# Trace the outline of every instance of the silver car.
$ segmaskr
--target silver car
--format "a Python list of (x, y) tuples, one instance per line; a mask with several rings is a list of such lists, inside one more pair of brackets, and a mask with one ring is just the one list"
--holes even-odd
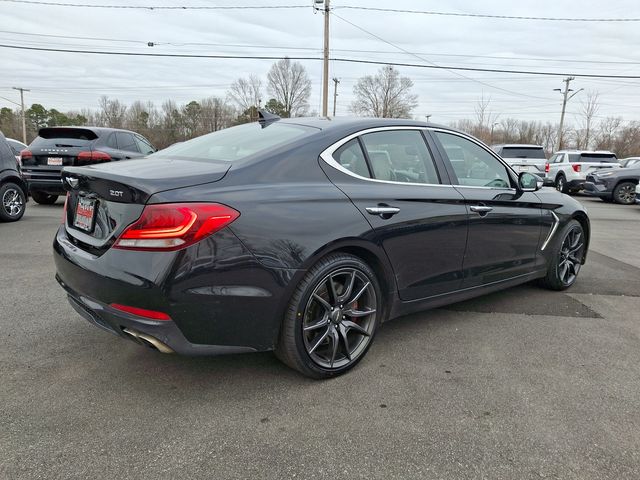
[(500, 144), (490, 147), (503, 158), (517, 173), (524, 172), (534, 173), (544, 179), (546, 175), (545, 169), (547, 161), (543, 146), (527, 144)]

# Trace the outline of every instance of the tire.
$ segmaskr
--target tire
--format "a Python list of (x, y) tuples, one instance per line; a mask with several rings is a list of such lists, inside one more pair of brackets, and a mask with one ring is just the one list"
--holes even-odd
[(554, 245), (546, 276), (539, 282), (546, 288), (553, 290), (564, 290), (572, 286), (575, 282), (581, 268), (581, 264), (585, 251), (585, 235), (581, 224), (576, 220), (571, 220), (565, 226), (557, 235)]
[(629, 205), (635, 204), (636, 196), (635, 189), (637, 185), (632, 182), (621, 182), (614, 188), (613, 193), (613, 201), (618, 204)]
[(26, 198), (24, 192), (20, 186), (10, 182), (0, 185), (0, 221), (7, 222), (19, 221), (25, 213), (26, 205)]
[(566, 179), (564, 175), (565, 174), (560, 174), (556, 177), (555, 184), (555, 189), (562, 193), (567, 193), (568, 191), (566, 184)]
[(44, 193), (44, 192), (35, 191), (31, 192), (31, 196), (36, 203), (44, 205), (50, 205), (54, 204), (57, 200), (59, 196)]
[(283, 320), (275, 354), (285, 364), (307, 376), (316, 379), (330, 378), (344, 373), (354, 367), (364, 356), (373, 342), (378, 326), (381, 322), (383, 309), (380, 285), (373, 270), (359, 258), (349, 254), (335, 253), (323, 258), (307, 272), (293, 294)]

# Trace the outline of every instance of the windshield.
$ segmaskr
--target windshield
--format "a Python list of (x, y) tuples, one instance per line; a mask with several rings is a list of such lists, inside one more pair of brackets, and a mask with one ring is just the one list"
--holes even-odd
[(274, 123), (263, 128), (259, 123), (250, 123), (218, 131), (180, 143), (175, 144), (152, 155), (165, 157), (223, 161), (230, 162), (240, 160), (264, 151), (276, 148), (299, 138), (319, 130), (312, 127), (283, 123)]
[(512, 147), (511, 147), (503, 147), (501, 156), (504, 158), (525, 158), (542, 159), (546, 159), (545, 154), (543, 148)]

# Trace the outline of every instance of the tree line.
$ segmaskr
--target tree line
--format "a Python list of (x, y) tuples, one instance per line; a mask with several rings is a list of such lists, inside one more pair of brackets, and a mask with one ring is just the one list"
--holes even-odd
[[(255, 75), (236, 79), (224, 96), (214, 96), (179, 104), (173, 100), (167, 100), (159, 105), (149, 102), (134, 101), (128, 106), (117, 99), (103, 96), (99, 99), (98, 108), (64, 112), (35, 103), (25, 111), (28, 142), (35, 138), (39, 128), (50, 126), (88, 125), (130, 129), (144, 135), (158, 148), (235, 125), (257, 120), (260, 108), (283, 117), (314, 116), (318, 113), (310, 109), (311, 83), (303, 65), (287, 58), (274, 63), (263, 77)], [(598, 117), (599, 101), (597, 92), (587, 92), (574, 126), (564, 128), (561, 147), (567, 148), (612, 150), (621, 158), (640, 154), (640, 120), (624, 124), (622, 117)], [(502, 143), (524, 143), (543, 145), (549, 156), (558, 146), (558, 122), (528, 121), (505, 117), (491, 109), (491, 99), (482, 95), (475, 107), (475, 117), (452, 122), (451, 126), (475, 136), (489, 144)], [(414, 82), (391, 66), (384, 66), (373, 75), (366, 75), (357, 80), (353, 88), (354, 100), (349, 107), (350, 113), (362, 116), (392, 118), (410, 118), (418, 103), (418, 97), (413, 92)], [(7, 137), (22, 139), (21, 111), (5, 108), (0, 109), (0, 129)]]

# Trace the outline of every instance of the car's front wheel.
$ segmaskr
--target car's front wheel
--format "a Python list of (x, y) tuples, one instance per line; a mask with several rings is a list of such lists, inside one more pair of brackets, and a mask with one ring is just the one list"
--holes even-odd
[(21, 187), (8, 181), (7, 183), (0, 185), (0, 221), (9, 222), (20, 220), (24, 214), (26, 201), (25, 195)]
[(32, 191), (31, 195), (34, 201), (39, 204), (46, 205), (52, 205), (57, 201), (58, 197), (57, 195), (53, 195), (42, 192), (36, 191)]
[(379, 283), (373, 270), (358, 257), (342, 253), (334, 253), (324, 258), (309, 270), (294, 292), (282, 324), (276, 354), (284, 363), (310, 377), (320, 379), (339, 375), (354, 367), (365, 355), (373, 340), (382, 315), (381, 294)]
[(613, 191), (613, 198), (616, 203), (627, 205), (635, 204), (636, 194), (635, 190), (637, 186), (632, 182), (622, 182), (616, 186)]
[(586, 240), (584, 230), (581, 224), (576, 220), (571, 220), (567, 224), (558, 234), (558, 240), (555, 244), (548, 267), (547, 274), (541, 281), (542, 285), (553, 290), (563, 290), (572, 286), (575, 282), (581, 268), (586, 246)]

